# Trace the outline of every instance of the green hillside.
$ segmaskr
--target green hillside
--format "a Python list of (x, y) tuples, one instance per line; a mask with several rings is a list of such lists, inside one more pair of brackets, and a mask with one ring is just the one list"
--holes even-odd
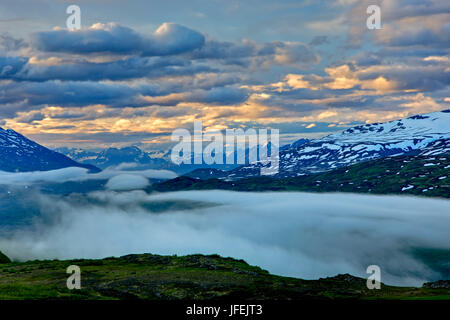
[(155, 185), (152, 189), (160, 192), (183, 190), (220, 189), (242, 191), (298, 191), (321, 192), (354, 192), (358, 193), (415, 195), (450, 198), (450, 155), (433, 157), (417, 156), (406, 156), (390, 157), (363, 162), (354, 165), (325, 172), (291, 178), (285, 178), (277, 179), (269, 177), (260, 177), (231, 181), (227, 181), (220, 179), (213, 179), (203, 180), (186, 177), (180, 177)]
[[(245, 299), (250, 300), (294, 300), (314, 298), (325, 299), (340, 299), (344, 298), (365, 299), (450, 299), (450, 291), (446, 282), (446, 287), (439, 283), (420, 288), (394, 287), (382, 285), (380, 290), (369, 290), (366, 286), (366, 280), (346, 274), (318, 280), (304, 280), (272, 275), (258, 267), (248, 265), (245, 261), (221, 257), (217, 255), (161, 256), (149, 254), (129, 255), (118, 258), (106, 258), (101, 260), (33, 261), (17, 263), (0, 264), (0, 299), (134, 299), (167, 300), (189, 299), (210, 300)], [(78, 265), (81, 270), (81, 290), (69, 290), (66, 286), (67, 277), (66, 270), (69, 265)]]

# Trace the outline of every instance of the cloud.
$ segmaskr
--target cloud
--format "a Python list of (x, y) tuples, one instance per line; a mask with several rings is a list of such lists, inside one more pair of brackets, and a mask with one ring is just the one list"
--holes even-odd
[(201, 33), (180, 25), (172, 23), (163, 23), (151, 36), (147, 37), (139, 34), (130, 28), (113, 23), (101, 24), (103, 23), (97, 23), (88, 28), (72, 31), (65, 29), (60, 29), (51, 31), (35, 33), (33, 37), (33, 43), (38, 50), (49, 52), (58, 52), (82, 54), (104, 53), (117, 54), (139, 54), (143, 56), (161, 56), (182, 54), (202, 47), (205, 41), (205, 37)]
[(21, 49), (28, 47), (28, 44), (22, 39), (18, 39), (8, 34), (3, 34), (1, 35), (0, 36), (0, 53), (3, 51), (7, 53), (11, 52), (18, 51)]
[(328, 36), (315, 36), (310, 42), (309, 44), (312, 46), (318, 46), (329, 43), (329, 41)]
[(366, 267), (373, 264), (379, 265), (382, 271), (382, 281), (389, 284), (404, 285), (420, 285), (425, 281), (435, 280), (445, 277), (445, 270), (422, 259), (419, 253), (436, 250), (449, 250), (450, 236), (448, 232), (450, 203), (445, 200), (404, 197), (338, 194), (278, 193), (243, 193), (220, 191), (198, 191), (147, 195), (143, 191), (121, 192), (108, 191), (89, 194), (84, 200), (68, 197), (64, 199), (51, 196), (34, 196), (34, 201), (28, 204), (41, 209), (42, 221), (31, 228), (24, 229), (20, 227), (8, 237), (0, 237), (0, 249), (12, 258), (21, 260), (38, 259), (98, 258), (136, 253), (173, 254), (212, 253), (244, 259), (249, 263), (258, 265), (276, 274), (311, 279), (347, 273), (367, 278)]
[[(246, 88), (225, 87), (220, 88), (213, 88), (210, 90), (195, 90), (191, 92), (178, 93), (174, 93), (164, 96), (143, 96), (142, 98), (145, 104), (150, 105), (173, 106), (181, 103), (196, 102), (217, 105), (231, 105), (244, 102), (248, 97), (248, 92)], [(173, 115), (172, 111), (169, 115)]]
[(303, 68), (309, 64), (317, 64), (320, 60), (320, 56), (308, 45), (301, 42), (288, 42), (276, 41), (261, 44), (245, 39), (239, 43), (229, 42), (222, 42), (214, 40), (208, 40), (202, 48), (189, 54), (194, 59), (205, 59), (222, 60), (227, 64), (235, 65), (243, 67), (247, 67), (253, 64), (260, 65), (296, 65)]
[(200, 100), (205, 103), (218, 104), (223, 104), (227, 105), (241, 103), (247, 99), (249, 95), (247, 90), (243, 88), (223, 87), (221, 88), (214, 88), (206, 92)]
[(28, 60), (27, 58), (19, 57), (0, 57), (0, 79), (2, 78), (6, 78), (17, 73), (19, 71), (25, 66)]
[[(342, 17), (346, 22), (349, 27), (348, 38), (348, 45), (352, 47), (358, 47), (364, 44), (364, 40), (366, 35), (376, 44), (391, 47), (400, 47), (404, 50), (418, 47), (431, 48), (448, 48), (450, 32), (449, 24), (450, 10), (450, 5), (447, 1), (431, 0), (418, 1), (412, 0), (363, 0), (358, 2), (351, 10), (345, 13)], [(375, 32), (366, 28), (365, 20), (367, 19), (366, 9), (370, 5), (378, 5), (381, 9), (381, 16), (382, 28)]]
[(149, 46), (144, 49), (143, 54), (147, 56), (180, 54), (182, 53), (189, 52), (202, 47), (205, 42), (205, 37), (200, 33), (180, 25), (172, 23), (164, 23), (156, 30), (152, 38), (149, 42)]
[(79, 179), (84, 176), (88, 175), (88, 170), (83, 168), (74, 167), (66, 168), (48, 171), (22, 172), (13, 173), (0, 171), (0, 184), (7, 185), (15, 185), (28, 184), (38, 182), (62, 182), (74, 179)]
[(307, 23), (307, 27), (310, 29), (315, 30), (322, 32), (335, 33), (344, 31), (348, 26), (346, 22), (346, 20), (344, 16), (339, 16), (333, 19), (329, 20), (327, 20), (315, 21)]
[[(193, 102), (214, 105), (232, 105), (244, 102), (249, 96), (247, 89), (233, 86), (214, 87), (207, 90), (201, 89), (193, 89), (189, 91), (189, 86), (176, 88), (168, 95), (169, 90), (156, 84), (150, 84), (139, 86), (134, 86), (125, 84), (84, 81), (49, 81), (45, 82), (39, 82), (11, 83), (4, 86), (5, 91), (0, 91), (0, 105), (24, 102), (24, 109), (16, 111), (24, 111), (39, 108), (46, 105), (65, 107), (81, 107), (97, 105), (102, 105), (114, 108), (136, 108), (154, 105), (169, 106), (175, 106), (183, 102)], [(102, 116), (113, 115), (115, 112), (107, 112)]]
[(16, 120), (17, 122), (22, 123), (28, 123), (28, 124), (32, 123), (37, 122), (44, 119), (45, 117), (45, 116), (42, 112), (38, 111), (34, 111), (20, 115)]
[(283, 45), (279, 45), (275, 50), (274, 61), (282, 65), (293, 65), (298, 64), (302, 65), (313, 64), (320, 62), (320, 57), (312, 51), (310, 47), (302, 43), (284, 43)]
[[(395, 91), (400, 92), (406, 90), (419, 90), (425, 92), (429, 92), (442, 89), (450, 84), (450, 73), (445, 71), (445, 66), (450, 65), (447, 59), (437, 59), (427, 60), (412, 58), (414, 65), (399, 63), (395, 65), (381, 62), (375, 56), (369, 61), (364, 59), (361, 65), (351, 62), (337, 66), (325, 68), (326, 76), (321, 76), (313, 74), (304, 75), (298, 74), (289, 74), (280, 82), (273, 85), (278, 88), (283, 92), (290, 89), (299, 89), (320, 90), (326, 88), (335, 90), (358, 89), (376, 90), (380, 94), (386, 94)], [(415, 76), (420, 72), (420, 77)], [(403, 60), (409, 61), (408, 57)]]
[(0, 171), (0, 185), (26, 185), (35, 183), (58, 182), (60, 183), (70, 181), (104, 180), (112, 181), (110, 184), (112, 190), (116, 186), (120, 186), (120, 180), (124, 178), (124, 185), (126, 185), (129, 180), (129, 185), (136, 184), (143, 184), (144, 178), (148, 186), (148, 179), (172, 179), (178, 176), (174, 172), (167, 170), (123, 170), (126, 168), (116, 168), (112, 167), (95, 174), (88, 173), (87, 169), (76, 167), (70, 167), (61, 169), (46, 171), (22, 172), (13, 172), (15, 173)]
[(144, 177), (139, 175), (131, 174), (120, 174), (109, 179), (105, 187), (110, 190), (119, 191), (142, 189), (149, 185), (149, 181)]
[(27, 58), (21, 57), (13, 57), (15, 58), (0, 59), (0, 75), (0, 79), (8, 79), (16, 81), (24, 81), (43, 82), (52, 80), (75, 81), (90, 81), (111, 80), (115, 81), (142, 78), (156, 79), (163, 77), (178, 77), (191, 75), (214, 71), (214, 69), (205, 65), (194, 64), (187, 60), (183, 60), (178, 58), (168, 57), (163, 58), (159, 57), (150, 58), (142, 57), (132, 57), (109, 62), (92, 62), (81, 60), (53, 65), (38, 64), (30, 63)]
[(36, 82), (38, 83), (28, 82), (19, 84), (15, 83), (11, 83), (2, 87), (7, 92), (0, 92), (0, 104), (15, 102), (20, 102), (22, 98), (26, 100), (27, 107), (46, 105), (60, 105), (68, 107), (73, 106), (84, 106), (94, 104), (100, 104), (123, 107), (125, 105), (133, 106), (132, 97), (138, 94), (137, 89), (125, 85), (100, 83), (87, 81), (83, 82), (69, 82), (50, 81), (46, 82)]

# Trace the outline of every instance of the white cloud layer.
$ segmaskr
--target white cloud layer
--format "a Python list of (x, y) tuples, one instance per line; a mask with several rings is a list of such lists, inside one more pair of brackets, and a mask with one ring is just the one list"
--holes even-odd
[(109, 179), (105, 187), (110, 190), (120, 191), (131, 190), (135, 190), (144, 188), (149, 185), (149, 181), (144, 176), (133, 174), (120, 174)]
[(68, 167), (68, 168), (46, 171), (22, 172), (13, 173), (9, 172), (0, 171), (0, 185), (24, 185), (39, 182), (58, 182), (91, 180), (110, 179), (122, 174), (137, 176), (149, 179), (172, 179), (178, 176), (174, 172), (167, 170), (151, 170), (153, 169), (132, 171), (130, 170), (120, 170), (124, 167), (108, 168), (98, 173), (90, 174), (87, 169), (76, 167)]
[[(275, 193), (254, 193), (219, 191), (196, 191), (147, 195), (143, 191), (121, 192), (95, 192), (89, 196), (93, 200), (104, 201), (107, 205), (71, 203), (68, 199), (58, 200), (41, 197), (40, 205), (47, 217), (53, 216), (54, 224), (36, 225), (35, 231), (18, 230), (9, 237), (0, 238), (0, 249), (12, 258), (20, 260), (37, 259), (98, 258), (136, 253), (175, 254), (212, 253), (244, 259), (248, 262), (262, 267), (276, 274), (311, 279), (345, 273), (366, 277), (366, 267), (374, 263), (381, 267), (383, 283), (403, 285), (420, 285), (425, 281), (441, 279), (443, 275), (419, 259), (414, 250), (419, 249), (437, 249), (450, 250), (450, 202), (446, 200), (391, 196), (374, 196), (343, 194)], [(156, 215), (149, 207), (160, 207), (163, 203), (179, 205)], [(206, 202), (211, 206), (198, 206), (199, 202)], [(184, 206), (190, 210), (180, 210)]]

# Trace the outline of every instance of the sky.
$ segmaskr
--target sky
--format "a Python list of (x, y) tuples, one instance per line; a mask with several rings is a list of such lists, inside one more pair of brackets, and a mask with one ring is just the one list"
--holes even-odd
[[(2, 0), (0, 4), (0, 127), (13, 129), (47, 146), (95, 148), (111, 146), (136, 145), (148, 150), (166, 148), (175, 129), (182, 128), (192, 129), (194, 120), (201, 120), (205, 129), (248, 128), (272, 128), (280, 130), (281, 143), (304, 137), (309, 138), (319, 137), (356, 124), (388, 121), (412, 115), (448, 109), (450, 104), (450, 2), (443, 0), (301, 0), (294, 1), (238, 0), (147, 1), (93, 0), (65, 1), (61, 0)], [(69, 31), (66, 27), (66, 7), (76, 3), (81, 9), (81, 30)], [(366, 25), (368, 6), (376, 4), (381, 8), (381, 29), (369, 30)]]

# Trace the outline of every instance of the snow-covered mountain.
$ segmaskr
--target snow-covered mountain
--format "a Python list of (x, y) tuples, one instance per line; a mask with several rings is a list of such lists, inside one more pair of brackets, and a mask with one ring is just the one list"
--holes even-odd
[(170, 164), (165, 159), (153, 157), (148, 153), (135, 146), (128, 146), (130, 147), (116, 148), (109, 148), (98, 151), (89, 150), (85, 150), (78, 148), (68, 149), (70, 148), (59, 148), (55, 150), (64, 154), (74, 160), (84, 164), (91, 164), (103, 169), (112, 166), (124, 165), (125, 164), (143, 169), (164, 169), (169, 168)]
[[(325, 171), (367, 160), (390, 156), (410, 154), (415, 155), (427, 155), (431, 156), (441, 154), (450, 153), (450, 110), (446, 110), (422, 115), (418, 115), (403, 119), (389, 122), (368, 124), (350, 128), (340, 133), (329, 135), (320, 139), (310, 140), (305, 143), (294, 144), (286, 148), (280, 148), (280, 157), (278, 177), (297, 176), (317, 172)], [(228, 178), (233, 179), (260, 175), (260, 163), (242, 166), (229, 172)]]
[[(209, 168), (229, 170), (239, 165), (214, 164), (210, 165), (204, 164), (184, 164), (176, 165), (171, 160), (171, 150), (163, 152), (148, 152), (143, 150), (136, 146), (128, 146), (120, 148), (109, 148), (101, 150), (85, 150), (78, 148), (68, 148), (64, 147), (55, 149), (55, 151), (62, 153), (74, 160), (81, 163), (94, 165), (102, 169), (112, 166), (121, 166), (125, 169), (127, 168), (140, 170), (147, 169), (170, 170), (179, 174), (183, 174), (199, 168)], [(194, 155), (192, 152), (191, 159), (194, 159)]]
[(71, 159), (64, 155), (48, 149), (29, 139), (11, 129), (5, 130), (0, 127), (0, 171), (16, 172), (37, 171), (44, 171), (58, 169), (68, 167), (81, 167), (86, 168), (92, 171), (100, 171), (96, 166), (81, 164)]

